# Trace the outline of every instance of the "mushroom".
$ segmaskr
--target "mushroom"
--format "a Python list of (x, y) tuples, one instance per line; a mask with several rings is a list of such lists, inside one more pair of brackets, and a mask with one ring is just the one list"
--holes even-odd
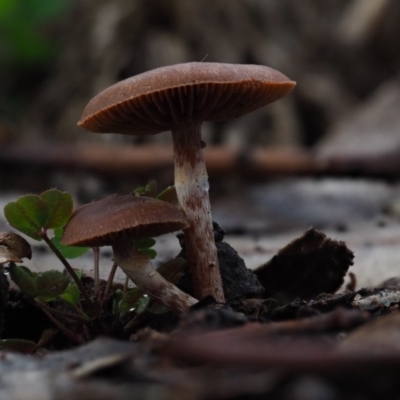
[(114, 195), (107, 198), (78, 207), (73, 213), (68, 223), (65, 227), (62, 239), (63, 245), (96, 247), (111, 245), (113, 249), (115, 261), (129, 278), (141, 289), (152, 298), (160, 302), (173, 312), (177, 314), (181, 314), (197, 303), (196, 299), (185, 293), (162, 277), (153, 266), (149, 255), (137, 249), (134, 243), (134, 239), (149, 237), (153, 237), (183, 229), (188, 227), (188, 223), (184, 214), (181, 210), (167, 202), (147, 197), (138, 197), (133, 194), (127, 195)]
[(202, 153), (201, 126), (203, 121), (218, 121), (231, 119), (251, 112), (290, 93), (296, 84), (278, 71), (265, 66), (194, 62), (158, 68), (132, 77), (107, 88), (92, 99), (86, 107), (78, 125), (89, 131), (103, 133), (112, 132), (133, 135), (150, 135), (168, 130), (172, 131), (174, 150), (175, 174), (175, 185), (180, 206), (187, 216), (190, 226), (184, 231), (185, 245), (192, 271), (193, 284), (196, 297), (201, 298), (210, 294), (218, 301), (224, 301), (224, 296), (213, 235), (211, 211), (208, 192), (209, 188), (207, 172)]
[(25, 258), (31, 259), (32, 255), (32, 250), (30, 245), (23, 237), (18, 234), (11, 232), (0, 232), (0, 265), (10, 262), (18, 263), (22, 262), (22, 259)]

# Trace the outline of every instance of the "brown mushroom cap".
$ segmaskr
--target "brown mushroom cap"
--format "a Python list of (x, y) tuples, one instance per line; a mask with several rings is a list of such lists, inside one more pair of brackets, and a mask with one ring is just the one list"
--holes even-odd
[(154, 134), (171, 129), (175, 126), (191, 121), (218, 121), (230, 119), (246, 114), (283, 97), (292, 91), (296, 84), (280, 72), (266, 66), (193, 62), (158, 68), (132, 77), (117, 83), (101, 92), (88, 103), (78, 124), (86, 130), (103, 133), (113, 132), (127, 134)]
[(114, 195), (99, 201), (83, 205), (75, 210), (64, 230), (62, 241), (63, 245), (97, 247), (111, 245), (118, 235), (123, 235), (132, 239), (158, 236), (162, 234), (188, 228), (188, 223), (184, 214), (181, 210), (169, 203), (149, 197), (138, 197), (132, 194), (126, 195)]

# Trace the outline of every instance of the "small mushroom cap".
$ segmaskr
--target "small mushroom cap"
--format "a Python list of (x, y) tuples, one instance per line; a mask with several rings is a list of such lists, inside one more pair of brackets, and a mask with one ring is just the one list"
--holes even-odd
[(4, 264), (8, 262), (14, 262), (21, 263), (23, 258), (31, 259), (32, 255), (32, 250), (30, 244), (21, 236), (13, 232), (0, 232), (0, 265)]
[(189, 226), (185, 216), (181, 210), (169, 203), (149, 197), (138, 197), (132, 194), (126, 195), (114, 195), (107, 198), (78, 207), (73, 213), (66, 227), (61, 241), (63, 245), (96, 247), (112, 245), (113, 241), (124, 236), (132, 239), (158, 236), (162, 234), (184, 229)]
[(296, 84), (283, 74), (269, 67), (258, 65), (251, 65), (193, 62), (158, 68), (132, 77), (117, 83), (101, 92), (88, 103), (78, 124), (85, 129), (93, 132), (106, 133), (111, 132), (135, 135), (154, 134), (168, 130), (190, 121), (220, 121), (238, 117), (255, 110), (283, 97), (292, 91)]

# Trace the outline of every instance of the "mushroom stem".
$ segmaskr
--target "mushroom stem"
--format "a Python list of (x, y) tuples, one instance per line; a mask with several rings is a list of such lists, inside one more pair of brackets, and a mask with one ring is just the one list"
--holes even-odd
[(213, 231), (210, 202), (208, 192), (209, 188), (208, 177), (201, 149), (201, 122), (191, 122), (185, 125), (176, 126), (172, 131), (174, 147), (175, 179), (175, 185), (179, 203), (188, 220), (190, 227), (184, 230), (184, 239), (187, 255), (190, 263), (195, 296), (200, 299), (208, 295), (212, 296), (219, 302), (225, 302)]
[(178, 288), (173, 284), (161, 276), (154, 267), (149, 256), (137, 250), (133, 244), (127, 240), (120, 239), (114, 242), (113, 247), (115, 261), (129, 278), (145, 293), (154, 299), (160, 302), (170, 310), (176, 314), (182, 314), (188, 311), (190, 307), (197, 303), (198, 301)]

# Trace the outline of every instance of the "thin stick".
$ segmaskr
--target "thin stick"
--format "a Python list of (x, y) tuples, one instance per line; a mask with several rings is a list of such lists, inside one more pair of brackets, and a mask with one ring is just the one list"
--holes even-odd
[(54, 317), (48, 310), (43, 307), (39, 306), (41, 309), (56, 326), (56, 327), (68, 337), (76, 343), (79, 344), (83, 344), (84, 342), (76, 333), (71, 330), (67, 328)]
[(114, 279), (115, 274), (118, 266), (116, 262), (114, 262), (111, 268), (107, 282), (104, 292), (103, 298), (101, 304), (102, 302), (102, 305), (106, 302), (111, 288), (112, 283)]
[(92, 248), (94, 255), (94, 292), (95, 298), (98, 294), (99, 286), (99, 263), (100, 251), (99, 247), (94, 247)]
[(42, 309), (52, 313), (53, 314), (60, 315), (61, 317), (73, 319), (81, 322), (86, 323), (89, 321), (82, 316), (71, 312), (59, 310), (50, 307), (44, 304), (43, 304), (35, 299), (35, 305)]

